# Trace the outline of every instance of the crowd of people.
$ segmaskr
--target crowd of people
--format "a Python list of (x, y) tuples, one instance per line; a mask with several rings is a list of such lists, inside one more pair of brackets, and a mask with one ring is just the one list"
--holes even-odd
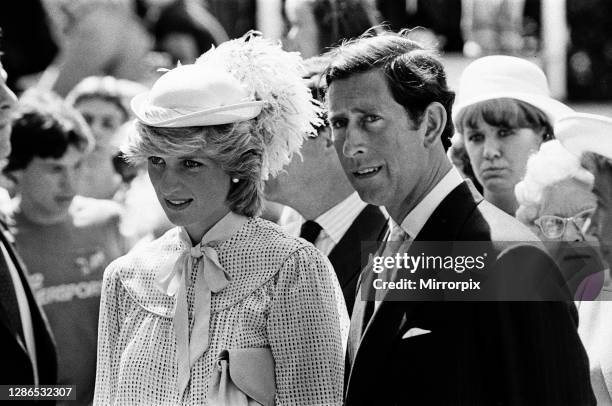
[[(66, 50), (51, 83), (46, 75), (17, 98), (0, 64), (0, 153), (3, 185), (0, 206), (0, 340), (5, 350), (5, 368), (0, 368), (1, 385), (74, 385), (73, 400), (47, 399), (61, 404), (98, 405), (491, 405), (612, 405), (611, 301), (612, 297), (612, 118), (578, 112), (551, 97), (545, 74), (534, 62), (510, 55), (488, 55), (476, 59), (464, 69), (457, 89), (449, 88), (444, 60), (411, 30), (394, 32), (379, 25), (373, 2), (285, 1), (285, 14), (291, 27), (283, 44), (253, 32), (231, 40), (209, 12), (192, 11), (187, 0), (159, 8), (159, 44), (170, 46), (174, 65), (151, 78), (94, 71), (94, 61), (76, 57), (94, 34), (87, 22), (71, 20)], [(441, 266), (407, 271), (396, 258), (425, 258), (424, 250), (454, 260), (467, 248), (486, 249), (484, 267), (467, 271)], [(86, 21), (131, 9), (127, 0), (107, 3), (103, 8), (94, 0), (69, 10)], [(141, 29), (117, 20), (115, 29)], [(466, 294), (451, 286), (479, 286)], [(89, 45), (88, 53), (107, 52)]]

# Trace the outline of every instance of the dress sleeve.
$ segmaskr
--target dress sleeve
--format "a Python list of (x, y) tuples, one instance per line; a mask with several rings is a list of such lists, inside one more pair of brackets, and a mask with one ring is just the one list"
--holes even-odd
[(330, 271), (327, 259), (313, 247), (304, 247), (293, 253), (285, 262), (279, 272), (267, 325), (270, 346), (275, 361), (276, 383), (276, 405), (340, 405), (342, 401), (344, 357), (341, 333), (341, 324), (346, 318), (339, 309), (336, 297), (335, 286), (338, 282)]
[(115, 265), (116, 261), (109, 265), (105, 271), (102, 285), (98, 332), (96, 375), (94, 405), (100, 405), (113, 404), (119, 370), (119, 361), (121, 354), (116, 353), (116, 343), (119, 336), (121, 323), (120, 308), (122, 290), (119, 278), (119, 268)]

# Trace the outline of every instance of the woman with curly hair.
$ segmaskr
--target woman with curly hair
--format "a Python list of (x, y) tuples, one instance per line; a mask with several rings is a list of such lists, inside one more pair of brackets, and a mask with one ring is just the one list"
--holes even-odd
[(279, 227), (258, 217), (262, 204), (264, 179), (276, 175), (299, 149), (307, 133), (314, 133), (318, 113), (305, 83), (301, 80), (301, 58), (259, 37), (252, 35), (224, 43), (201, 56), (195, 64), (179, 66), (165, 73), (148, 92), (133, 98), (132, 108), (137, 117), (137, 131), (123, 151), (131, 162), (147, 162), (149, 175), (166, 215), (177, 226), (155, 241), (140, 247), (111, 264), (105, 272), (101, 307), (95, 404), (248, 404), (325, 405), (341, 404), (344, 354), (343, 349), (348, 320), (339, 285), (326, 257), (304, 240), (286, 235)]

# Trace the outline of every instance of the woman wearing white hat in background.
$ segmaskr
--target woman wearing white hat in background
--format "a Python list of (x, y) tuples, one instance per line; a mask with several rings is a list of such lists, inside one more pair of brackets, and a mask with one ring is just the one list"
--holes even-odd
[(529, 61), (516, 57), (495, 55), (480, 58), (468, 65), (462, 74), (453, 111), (453, 119), (460, 137), (455, 137), (455, 146), (449, 151), (449, 155), (460, 155), (463, 148), (467, 155), (476, 180), (482, 185), (485, 199), (514, 217), (518, 205), (514, 193), (514, 187), (523, 178), (527, 160), (531, 154), (539, 149), (541, 143), (553, 137), (553, 125), (557, 119), (572, 112), (570, 108), (550, 97), (546, 78), (541, 69)]
[(277, 226), (257, 217), (261, 209), (264, 179), (277, 174), (299, 148), (306, 133), (311, 132), (318, 118), (307, 87), (301, 78), (301, 59), (260, 38), (253, 35), (225, 43), (201, 56), (195, 64), (179, 66), (163, 75), (148, 92), (135, 98), (131, 105), (137, 117), (138, 132), (123, 151), (132, 162), (148, 161), (148, 171), (158, 197), (169, 219), (177, 226), (152, 243), (142, 246), (111, 264), (105, 273), (101, 306), (95, 404), (312, 405), (341, 405), (343, 384), (344, 342), (348, 319), (336, 277), (326, 257), (304, 240), (287, 236)]
[(595, 299), (591, 301), (593, 295), (588, 293), (589, 298), (577, 303), (580, 321), (578, 330), (588, 355), (590, 363), (591, 381), (598, 405), (612, 405), (612, 280), (609, 269), (612, 262), (612, 119), (602, 116), (580, 113), (576, 113), (557, 122), (556, 132), (559, 139), (570, 152), (582, 157), (582, 165), (594, 174), (593, 192), (597, 198), (597, 206), (591, 218), (590, 226), (587, 232), (597, 237), (600, 243), (600, 248), (608, 269), (597, 275), (593, 275), (583, 285), (583, 291), (597, 291)]

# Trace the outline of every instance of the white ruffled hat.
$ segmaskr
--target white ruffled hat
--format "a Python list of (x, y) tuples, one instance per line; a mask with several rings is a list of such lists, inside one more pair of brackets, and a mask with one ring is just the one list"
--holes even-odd
[(457, 96), (453, 110), (453, 119), (456, 123), (466, 107), (488, 100), (503, 98), (510, 98), (522, 101), (531, 105), (544, 112), (552, 126), (558, 119), (574, 112), (571, 108), (560, 102), (550, 97), (550, 92), (545, 74), (538, 66), (531, 62), (518, 57), (499, 55), (493, 55), (480, 58), (474, 61), (466, 67), (461, 76)]
[(311, 92), (302, 78), (304, 69), (299, 53), (282, 51), (280, 43), (264, 39), (252, 31), (241, 38), (225, 42), (200, 56), (194, 64), (179, 66), (169, 71), (157, 80), (149, 92), (138, 95), (132, 101), (131, 106), (139, 122), (156, 127), (178, 127), (219, 125), (239, 122), (257, 118), (252, 130), (252, 136), (261, 138), (265, 146), (262, 167), (262, 179), (267, 180), (269, 176), (276, 176), (300, 148), (305, 137), (311, 134), (316, 135), (316, 127), (321, 124), (319, 104), (312, 99)]
[(612, 118), (599, 115), (583, 113), (575, 113), (559, 120), (555, 127), (555, 135), (564, 146), (568, 150), (578, 156), (585, 152), (593, 152), (612, 160)]
[(225, 124), (248, 120), (255, 117), (261, 112), (264, 102), (256, 100), (254, 95), (249, 92), (238, 80), (226, 71), (219, 67), (200, 64), (191, 64), (179, 66), (167, 72), (156, 81), (150, 91), (142, 93), (132, 99), (131, 107), (138, 120), (145, 124), (156, 127), (173, 127), (206, 126)]

